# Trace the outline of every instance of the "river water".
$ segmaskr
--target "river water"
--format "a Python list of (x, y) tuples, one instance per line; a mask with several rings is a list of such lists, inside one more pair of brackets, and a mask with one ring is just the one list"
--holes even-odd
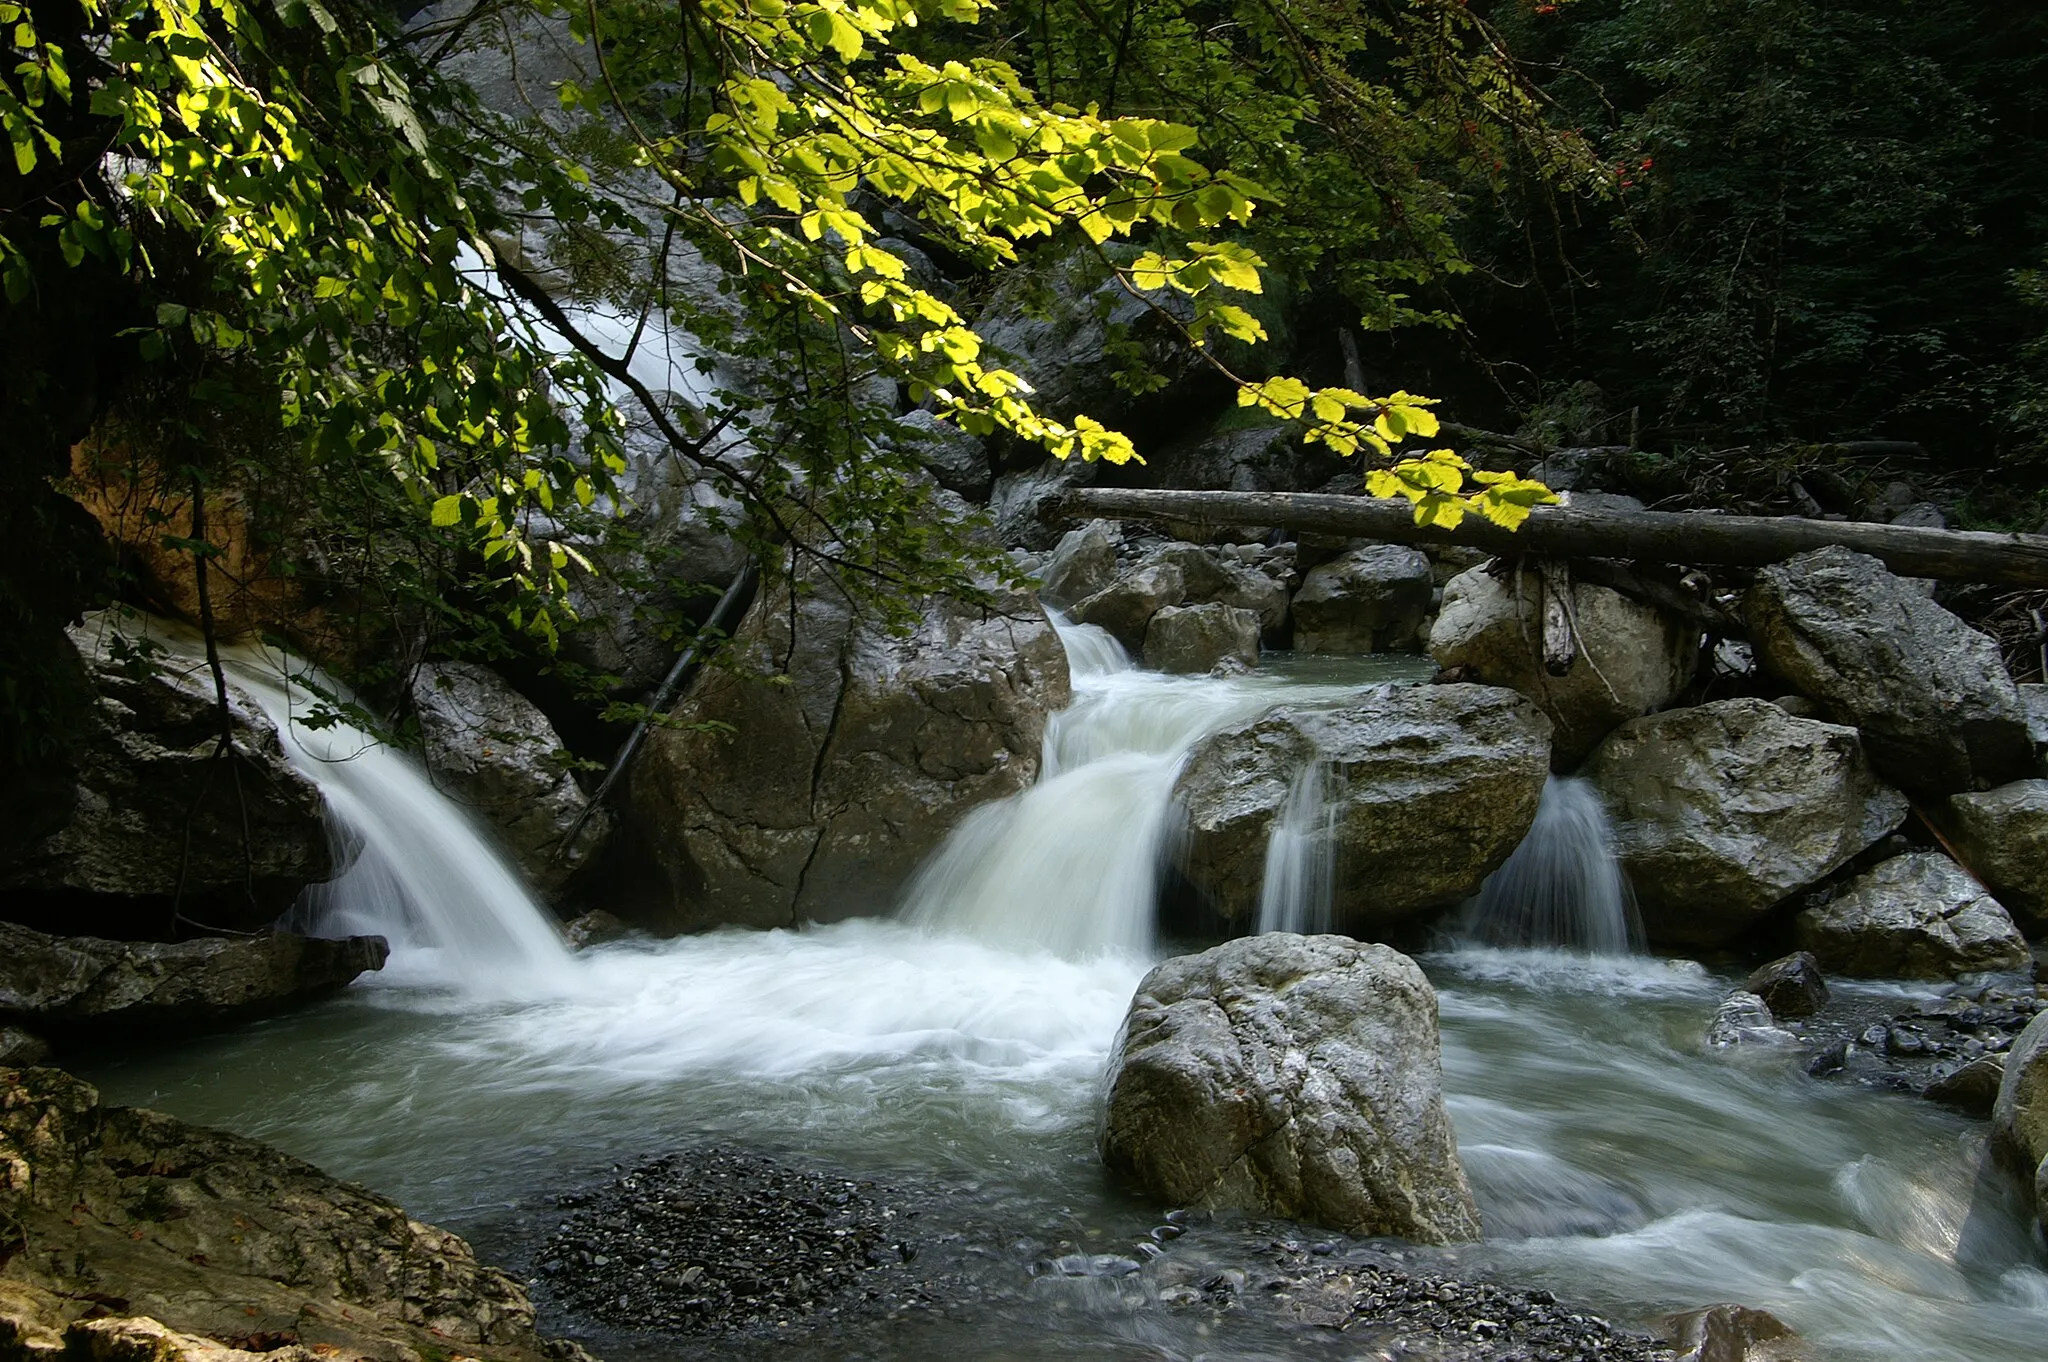
[[(88, 1070), (107, 1095), (262, 1139), (388, 1194), (521, 1272), (562, 1215), (552, 1200), (656, 1155), (715, 1139), (920, 1190), (958, 1208), (972, 1288), (926, 1319), (874, 1321), (802, 1339), (801, 1355), (820, 1358), (1250, 1358), (1354, 1355), (1342, 1336), (1163, 1307), (1151, 1274), (1075, 1279), (1032, 1269), (1063, 1254), (1139, 1255), (1161, 1213), (1106, 1180), (1093, 1148), (1103, 1066), (1135, 984), (1162, 951), (1148, 927), (1172, 769), (1198, 735), (1277, 703), (1335, 703), (1361, 681), (1395, 679), (1402, 664), (1287, 666), (1229, 681), (1133, 673), (1089, 636), (1074, 636), (1078, 699), (1048, 735), (1047, 777), (1021, 800), (976, 814), (912, 888), (899, 916), (805, 929), (612, 944), (517, 974), (518, 988), (488, 987), (444, 949), (401, 952), (400, 967), (312, 1010)], [(1624, 1323), (1725, 1299), (1774, 1310), (1833, 1358), (2039, 1362), (2048, 1336), (2048, 1272), (2002, 1182), (1980, 1178), (1982, 1126), (1913, 1100), (1810, 1080), (1784, 1057), (1708, 1055), (1701, 1044), (1708, 1016), (1731, 982), (1689, 962), (1469, 947), (1422, 958), (1440, 992), (1448, 1102), (1490, 1239), (1454, 1250), (1409, 1251), (1418, 1263), (1551, 1290)], [(1219, 1257), (1311, 1231), (1220, 1218), (1166, 1250)], [(612, 1340), (600, 1352), (652, 1358), (768, 1356), (773, 1340)], [(418, 917), (388, 885), (346, 912), (394, 912), (417, 935)]]

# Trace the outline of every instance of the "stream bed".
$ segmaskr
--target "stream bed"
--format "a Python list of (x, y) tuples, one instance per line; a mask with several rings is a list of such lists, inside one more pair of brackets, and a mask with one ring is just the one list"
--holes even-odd
[[(804, 1332), (804, 1356), (824, 1358), (976, 1358), (1353, 1356), (1342, 1334), (1162, 1299), (1170, 1272), (1070, 1275), (1047, 1265), (1089, 1257), (1145, 1261), (1162, 1213), (1112, 1187), (1093, 1155), (1101, 1070), (1145, 958), (1111, 953), (1080, 961), (937, 934), (889, 921), (856, 921), (797, 932), (723, 933), (663, 943), (617, 943), (581, 955), (560, 994), (496, 1005), (433, 987), (375, 983), (308, 1012), (87, 1071), (109, 1096), (259, 1138), (394, 1196), (416, 1215), (468, 1235), (486, 1256), (534, 1276), (539, 1249), (569, 1214), (557, 1202), (651, 1158), (714, 1141), (884, 1184), (927, 1210), (909, 1234), (938, 1286), (932, 1307)], [(1775, 1311), (1833, 1357), (2032, 1362), (2048, 1335), (2048, 1280), (2002, 1182), (1978, 1182), (1982, 1126), (1913, 1099), (1808, 1079), (1789, 1058), (1707, 1056), (1700, 1037), (1726, 982), (1685, 961), (1599, 961), (1542, 952), (1469, 951), (1424, 958), (1441, 994), (1449, 1106), (1491, 1236), (1484, 1245), (1402, 1252), (1418, 1267), (1536, 1287), (1631, 1326), (1668, 1311), (1729, 1299)], [(1339, 1256), (1355, 1247), (1317, 1231), (1217, 1217), (1165, 1242), (1161, 1260), (1254, 1265), (1277, 1243)], [(675, 1342), (580, 1329), (606, 1357), (766, 1356), (780, 1332)]]
[[(794, 930), (619, 941), (571, 956), (463, 818), (366, 734), (296, 723), (293, 695), (260, 657), (235, 660), (339, 807), (402, 812), (402, 836), (363, 816), (356, 865), (310, 904), (314, 928), (382, 931), (396, 948), (390, 967), (322, 1005), (221, 1036), (82, 1067), (108, 1097), (257, 1138), (388, 1194), (532, 1283), (545, 1330), (582, 1338), (610, 1362), (800, 1354), (813, 1359), (1216, 1359), (1495, 1356), (1409, 1349), (1333, 1322), (1301, 1283), (1316, 1273), (1433, 1273), (1498, 1282), (1639, 1327), (1666, 1313), (1728, 1300), (1774, 1312), (1809, 1339), (1817, 1359), (2038, 1362), (2048, 1345), (2048, 1271), (2006, 1180), (1984, 1176), (1983, 1126), (1916, 1099), (1808, 1077), (1794, 1053), (1708, 1053), (1706, 1023), (1734, 981), (1688, 961), (1467, 947), (1421, 957), (1440, 995), (1447, 1101), (1489, 1238), (1451, 1250), (1353, 1242), (1317, 1230), (1146, 1204), (1110, 1183), (1094, 1152), (1104, 1067), (1136, 984), (1166, 950), (1153, 928), (1175, 771), (1196, 740), (1275, 704), (1338, 705), (1365, 683), (1420, 679), (1415, 659), (1274, 660), (1250, 677), (1186, 679), (1136, 671), (1101, 630), (1064, 628), (1076, 700), (1049, 722), (1039, 784), (969, 816), (908, 888), (897, 915)], [(746, 1329), (672, 1336), (623, 1328), (637, 1309), (620, 1262), (621, 1301), (590, 1292), (611, 1262), (557, 1240), (566, 1225), (595, 1245), (629, 1233), (617, 1190), (647, 1164), (674, 1155), (656, 1180), (715, 1201), (718, 1170), (772, 1169), (887, 1270), (867, 1297), (835, 1298), (813, 1315), (754, 1313)], [(1313, 857), (1269, 877), (1262, 921), (1315, 922)], [(1633, 1345), (1580, 1342), (1540, 1356), (1624, 1356)], [(557, 1284), (580, 1253), (598, 1276)], [(1317, 821), (1305, 807), (1296, 839), (1313, 841)], [(745, 1208), (723, 1222), (747, 1241)]]

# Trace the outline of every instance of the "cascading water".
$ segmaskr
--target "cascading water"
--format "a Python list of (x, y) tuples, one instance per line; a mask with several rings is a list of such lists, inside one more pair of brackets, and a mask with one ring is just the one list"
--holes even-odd
[[(394, 947), (389, 975), (455, 984), (468, 992), (518, 998), (558, 991), (569, 977), (570, 955), (547, 913), (533, 900), (520, 878), (456, 804), (439, 792), (414, 760), (328, 712), (315, 717), (319, 696), (341, 694), (339, 686), (310, 665), (253, 644), (222, 647), (222, 669), (274, 722), (290, 764), (319, 788), (326, 803), (330, 839), (339, 873), (330, 881), (308, 887), (283, 924), (308, 935), (382, 934)], [(203, 667), (203, 643), (182, 631), (156, 623), (150, 636), (169, 650), (168, 665)]]
[(1268, 840), (1257, 925), (1259, 932), (1323, 933), (1331, 930), (1333, 916), (1334, 856), (1336, 804), (1328, 787), (1336, 774), (1323, 762), (1311, 762), (1298, 773)]
[(974, 811), (919, 873), (907, 891), (903, 916), (917, 926), (1075, 957), (1103, 951), (1141, 953), (1152, 947), (1160, 861), (1174, 818), (1172, 790), (1182, 763), (1201, 738), (1254, 717), (1284, 699), (1295, 704), (1338, 703), (1353, 691), (1345, 685), (1282, 686), (1273, 676), (1181, 677), (1136, 670), (1114, 639), (1097, 627), (1055, 620), (1068, 653), (1074, 691), (1072, 705), (1047, 723), (1039, 782), (1020, 796)]
[(1546, 783), (1531, 830), (1505, 863), (1486, 880), (1466, 922), (1465, 935), (1482, 944), (1506, 947), (1552, 947), (1598, 955), (1623, 955), (1643, 950), (1643, 933), (1633, 897), (1615, 852), (1611, 825), (1597, 793), (1582, 779), (1553, 777)]

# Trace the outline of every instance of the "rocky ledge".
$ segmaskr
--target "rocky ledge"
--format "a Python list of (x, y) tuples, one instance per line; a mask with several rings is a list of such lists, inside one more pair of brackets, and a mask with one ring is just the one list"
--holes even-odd
[(211, 938), (171, 944), (53, 936), (0, 921), (0, 1023), (12, 1023), (62, 1047), (68, 1041), (157, 1038), (234, 1023), (339, 990), (361, 974), (381, 968), (389, 951), (381, 936), (332, 940), (275, 933), (233, 938)]
[(259, 1352), (275, 1362), (440, 1362), (457, 1355), (493, 1362), (575, 1362), (581, 1350), (540, 1338), (525, 1290), (504, 1273), (479, 1263), (463, 1239), (413, 1220), (393, 1202), (251, 1140), (191, 1126), (150, 1110), (102, 1107), (96, 1090), (61, 1070), (0, 1070), (0, 1359), (93, 1359), (97, 1362), (235, 1362)]

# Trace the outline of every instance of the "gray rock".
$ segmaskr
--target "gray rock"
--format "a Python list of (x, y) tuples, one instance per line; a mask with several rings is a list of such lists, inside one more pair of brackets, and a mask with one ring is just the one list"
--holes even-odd
[(1615, 823), (1617, 849), (1638, 899), (1647, 933), (1656, 944), (1719, 945), (1734, 938), (1792, 893), (1811, 885), (1896, 828), (1907, 815), (1907, 801), (1873, 774), (1853, 729), (1790, 716), (1765, 700), (1733, 699), (1639, 718), (1621, 726), (1589, 757), (1580, 774), (1596, 786)]
[(1890, 858), (1848, 884), (1826, 904), (1800, 912), (1794, 924), (1797, 941), (1828, 970), (1853, 977), (1947, 978), (1974, 971), (2027, 968), (2032, 958), (2006, 910), (1979, 884), (1940, 852), (1921, 852)]
[(1442, 667), (1465, 667), (1472, 679), (1517, 690), (1531, 699), (1553, 720), (1555, 757), (1560, 770), (1575, 764), (1621, 723), (1672, 702), (1691, 680), (1700, 649), (1697, 629), (1605, 587), (1575, 581), (1570, 592), (1580, 654), (1566, 676), (1552, 676), (1544, 669), (1541, 636), (1542, 594), (1539, 573), (1520, 573), (1519, 596), (1514, 573), (1499, 579), (1483, 568), (1460, 574), (1445, 587), (1441, 610), (1429, 634), (1428, 652)]
[(736, 634), (727, 666), (706, 671), (672, 710), (682, 727), (654, 731), (629, 779), (625, 810), (666, 879), (671, 928), (694, 929), (723, 924), (770, 926), (886, 912), (908, 874), (976, 804), (1018, 793), (1036, 780), (1046, 716), (1070, 698), (1065, 653), (1048, 619), (1028, 594), (1001, 598), (998, 612), (932, 599), (913, 633), (900, 638), (855, 615), (832, 586), (801, 594), (792, 616), (787, 588), (764, 591)]
[(1801, 1018), (1815, 1016), (1828, 1002), (1828, 990), (1818, 962), (1812, 953), (1801, 950), (1762, 965), (1750, 975), (1744, 986), (1745, 990), (1759, 997), (1774, 1017)]
[(1948, 834), (1959, 858), (1988, 885), (2024, 928), (2037, 935), (2048, 930), (2048, 779), (2026, 779), (1980, 793), (1957, 794), (1948, 801)]
[(1992, 1113), (1993, 1141), (2019, 1174), (2023, 1190), (2031, 1195), (2037, 1217), (2048, 1230), (2048, 1012), (2042, 1012), (2018, 1035), (2006, 1056), (2004, 1073)]
[(1178, 604), (1184, 597), (1184, 580), (1179, 567), (1164, 563), (1143, 566), (1074, 605), (1068, 615), (1076, 623), (1096, 625), (1106, 630), (1134, 655), (1142, 653), (1150, 620), (1163, 608)]
[(564, 926), (564, 938), (571, 949), (579, 950), (621, 939), (631, 934), (632, 927), (618, 916), (604, 910), (593, 910), (579, 915)]
[(993, 465), (981, 439), (939, 419), (933, 413), (919, 409), (897, 418), (899, 441), (942, 486), (975, 503), (986, 502), (992, 494), (994, 479)]
[(50, 1046), (39, 1037), (18, 1027), (0, 1025), (0, 1068), (22, 1068), (36, 1066), (50, 1054)]
[(1096, 520), (1065, 534), (1043, 566), (1040, 598), (1053, 608), (1063, 608), (1109, 587), (1115, 580), (1117, 565), (1116, 545), (1110, 521)]
[(1146, 976), (1133, 1000), (1109, 1074), (1102, 1157), (1152, 1196), (1175, 1205), (1232, 1207), (1308, 1221), (1357, 1235), (1393, 1235), (1430, 1244), (1476, 1239), (1481, 1226), (1444, 1109), (1435, 992), (1413, 962), (1389, 948), (1332, 936), (1302, 937), (1278, 933), (1234, 940), (1202, 954), (1169, 959)]
[(1858, 727), (1873, 764), (1892, 782), (1917, 793), (1945, 795), (1996, 784), (2027, 774), (2034, 758), (2025, 715), (1996, 644), (1886, 570), (1878, 560), (1837, 546), (1809, 552), (1762, 571), (1746, 599), (1745, 611), (1760, 662), (1800, 691), (1821, 701), (1836, 720)]
[(1988, 1118), (1994, 1112), (2005, 1069), (2005, 1056), (2000, 1054), (1983, 1054), (1939, 1075), (1923, 1091), (1923, 1097), (1958, 1108), (1972, 1115)]
[(1799, 1336), (1773, 1314), (1731, 1303), (1723, 1303), (1664, 1317), (1656, 1322), (1653, 1332), (1672, 1347), (1676, 1362), (1796, 1362), (1807, 1355)]
[(1362, 936), (1476, 893), (1485, 876), (1505, 861), (1532, 825), (1548, 770), (1548, 724), (1532, 705), (1509, 690), (1467, 685), (1368, 687), (1351, 706), (1329, 710), (1281, 708), (1207, 738), (1194, 749), (1174, 790), (1187, 818), (1184, 869), (1221, 914), (1237, 922), (1256, 915), (1268, 839), (1298, 773), (1311, 762), (1328, 762), (1334, 800), (1335, 914), (1340, 927)]
[(1799, 1039), (1795, 1034), (1778, 1026), (1770, 1009), (1757, 994), (1737, 990), (1722, 1001), (1709, 1024), (1706, 1041), (1709, 1048), (1724, 1049), (1747, 1045), (1764, 1046), (1796, 1045)]
[(1307, 653), (1366, 653), (1414, 650), (1420, 642), (1420, 631), (1431, 606), (1434, 590), (1429, 559), (1420, 550), (1394, 545), (1373, 545), (1352, 550), (1309, 571), (1292, 601), (1296, 650)]
[(389, 951), (381, 936), (329, 940), (274, 933), (251, 937), (202, 939), (172, 944), (52, 936), (0, 921), (0, 1020), (12, 1021), (60, 1042), (78, 1037), (144, 1038), (204, 1029), (269, 1013), (340, 989), (363, 972), (380, 969)]
[(1183, 607), (1167, 606), (1156, 613), (1148, 624), (1143, 648), (1145, 666), (1163, 672), (1185, 674), (1206, 673), (1221, 665), (1256, 666), (1259, 658), (1260, 619), (1253, 611), (1215, 603)]
[[(1147, 454), (1147, 470), (1159, 487), (1256, 492), (1312, 490), (1346, 473), (1347, 461), (1321, 444), (1304, 444), (1298, 426), (1273, 420), (1235, 407), (1215, 424), (1193, 436), (1170, 441), (1164, 448)], [(1347, 491), (1363, 492), (1360, 473), (1355, 465), (1350, 468)]]
[(1942, 530), (1949, 528), (1946, 515), (1935, 502), (1922, 501), (1909, 506), (1891, 519), (1890, 524), (1901, 526)]
[(564, 843), (589, 803), (566, 766), (567, 751), (544, 714), (487, 668), (466, 662), (424, 664), (415, 675), (411, 694), (421, 730), (426, 767), (437, 789), (470, 812), (510, 855), (532, 885), (544, 893), (558, 891), (603, 840), (610, 818), (601, 810), (584, 823), (572, 847)]
[[(289, 764), (275, 726), (250, 694), (229, 682), (230, 747), (216, 760), (219, 730), (214, 684), (204, 662), (177, 655), (126, 665), (121, 649), (139, 626), (123, 626), (109, 614), (71, 632), (92, 687), (91, 709), (77, 743), (68, 790), (54, 790), (39, 834), (0, 865), (0, 900), (8, 917), (42, 926), (86, 926), (115, 935), (156, 935), (170, 929), (174, 901), (186, 917), (237, 929), (259, 929), (287, 909), (306, 884), (326, 879), (332, 870), (321, 793)], [(159, 639), (175, 627), (155, 620), (147, 628)]]
[(994, 481), (989, 502), (996, 540), (1000, 545), (1042, 551), (1051, 549), (1067, 531), (1068, 522), (1062, 508), (1063, 498), (1074, 488), (1089, 485), (1095, 480), (1097, 465), (1074, 458), (1065, 460), (1049, 459), (1020, 471), (1001, 474)]
[(2029, 735), (2037, 750), (2048, 746), (2048, 684), (2038, 683), (2021, 683), (2016, 686), (2027, 721)]
[(17, 1249), (0, 1284), (0, 1335), (9, 1339), (8, 1357), (63, 1357), (109, 1362), (240, 1362), (260, 1355), (291, 1362), (385, 1362), (459, 1354), (487, 1362), (587, 1362), (587, 1355), (540, 1339), (526, 1292), (509, 1275), (480, 1263), (463, 1239), (415, 1220), (381, 1196), (262, 1145), (143, 1109), (102, 1107), (96, 1090), (60, 1070), (41, 1068), (0, 1073), (0, 1214)]
[(1284, 626), (1288, 611), (1287, 591), (1272, 576), (1240, 563), (1224, 561), (1218, 551), (1189, 544), (1170, 544), (1148, 555), (1146, 563), (1169, 565), (1182, 572), (1183, 601), (1192, 604), (1214, 603), (1254, 611), (1266, 636), (1272, 636)]

